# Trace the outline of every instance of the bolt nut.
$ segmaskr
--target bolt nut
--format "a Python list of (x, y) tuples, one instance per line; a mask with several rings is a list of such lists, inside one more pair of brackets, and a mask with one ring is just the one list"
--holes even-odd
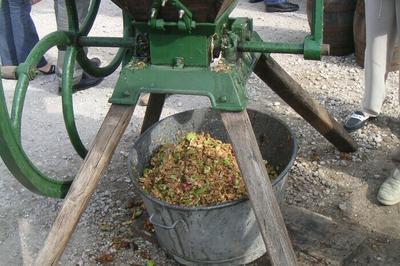
[(221, 96), (220, 98), (219, 96), (218, 102), (224, 103), (228, 101), (227, 97), (225, 96)]
[(127, 97), (131, 96), (131, 94), (129, 90), (125, 90), (123, 93), (124, 98), (125, 97)]
[(185, 13), (185, 11), (181, 9), (180, 11), (179, 9), (179, 19), (182, 19)]
[(176, 57), (175, 60), (175, 66), (178, 67), (183, 67), (184, 65), (184, 58), (180, 57)]
[(151, 18), (154, 18), (156, 13), (156, 9), (154, 8), (152, 8), (151, 11)]

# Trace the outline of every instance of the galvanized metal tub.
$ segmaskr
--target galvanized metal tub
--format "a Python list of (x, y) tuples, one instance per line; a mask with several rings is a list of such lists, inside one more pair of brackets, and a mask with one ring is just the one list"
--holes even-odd
[[(212, 136), (225, 142), (229, 141), (218, 111), (214, 111), (210, 109), (200, 109), (181, 113), (165, 118), (150, 128), (138, 139), (133, 148), (128, 159), (129, 173), (133, 180), (136, 188), (143, 198), (145, 206), (150, 216), (150, 221), (154, 226), (160, 246), (180, 263), (187, 265), (238, 265), (248, 263), (262, 256), (266, 251), (249, 199), (242, 199), (214, 206), (196, 207), (184, 207), (172, 205), (154, 198), (140, 188), (137, 183), (137, 178), (141, 176), (143, 170), (148, 164), (155, 150), (163, 143), (176, 143), (178, 139), (177, 132), (209, 132)], [(263, 158), (273, 165), (279, 167), (280, 174), (273, 182), (273, 187), (279, 202), (283, 200), (289, 170), (293, 164), (297, 153), (297, 146), (295, 138), (290, 129), (281, 121), (267, 114), (252, 110), (248, 110), (255, 134), (258, 141)]]

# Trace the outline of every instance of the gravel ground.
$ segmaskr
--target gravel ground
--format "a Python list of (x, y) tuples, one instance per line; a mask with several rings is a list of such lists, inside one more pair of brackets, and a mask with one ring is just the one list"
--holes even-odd
[[(399, 265), (390, 250), (400, 250), (400, 206), (384, 207), (378, 205), (375, 196), (379, 186), (390, 172), (391, 166), (388, 154), (399, 145), (400, 130), (398, 94), (398, 71), (389, 75), (387, 83), (387, 95), (382, 114), (363, 129), (352, 134), (361, 148), (354, 154), (341, 154), (255, 76), (251, 76), (248, 82), (248, 90), (251, 100), (250, 107), (275, 114), (288, 124), (295, 132), (299, 146), (299, 154), (290, 175), (286, 198), (286, 204), (303, 207), (330, 217), (338, 222), (355, 224), (372, 237), (364, 248), (366, 252), (358, 258), (349, 258), (346, 263), (357, 265)], [(105, 175), (102, 179), (61, 260), (60, 265), (95, 265), (110, 259), (112, 265), (144, 265), (149, 258), (159, 265), (177, 265), (160, 250), (151, 234), (143, 230), (143, 217), (132, 221), (132, 215), (136, 210), (138, 201), (127, 173), (126, 162), (129, 151), (138, 136), (145, 109), (138, 107)], [(1, 161), (0, 169), (0, 265), (30, 265), (41, 246), (63, 201), (46, 198), (31, 193), (16, 181)], [(70, 144), (63, 124), (60, 98), (57, 93), (57, 82), (54, 76), (46, 77), (42, 76), (32, 82), (28, 91), (23, 121), (23, 145), (31, 159), (47, 174), (62, 178), (75, 175), (82, 161), (74, 152)], [(343, 120), (349, 113), (359, 106), (363, 89), (363, 70), (356, 65), (354, 55), (342, 57), (325, 57), (320, 61), (306, 61), (299, 55), (273, 55), (276, 59), (297, 81), (339, 121)], [(242, 0), (234, 12), (234, 16), (248, 16), (254, 19), (255, 28), (265, 40), (278, 41), (300, 41), (309, 32), (305, 11), (306, 0), (295, 0), (301, 7), (300, 12), (285, 14), (265, 14), (262, 3), (250, 4)], [(79, 131), (85, 143), (89, 144), (97, 131), (109, 107), (107, 101), (118, 76), (117, 71), (97, 87), (74, 94), (75, 114)], [(121, 31), (120, 10), (110, 1), (103, 1), (92, 34), (98, 36), (119, 36)], [(33, 7), (32, 14), (41, 37), (56, 29), (52, 1), (44, 0)], [(163, 116), (190, 109), (209, 105), (208, 99), (200, 97), (172, 96), (167, 99)], [(115, 49), (92, 48), (90, 54), (109, 61), (115, 53)], [(11, 102), (15, 81), (4, 81), (7, 100)], [(48, 54), (49, 61), (56, 61), (56, 52), (53, 48)]]

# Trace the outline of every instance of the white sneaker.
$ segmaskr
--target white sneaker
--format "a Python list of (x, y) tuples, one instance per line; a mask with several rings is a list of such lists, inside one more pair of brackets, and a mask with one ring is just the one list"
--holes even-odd
[(383, 183), (379, 189), (377, 197), (377, 199), (381, 204), (386, 205), (392, 205), (396, 204), (400, 202), (400, 171), (397, 167), (395, 169), (390, 177)]

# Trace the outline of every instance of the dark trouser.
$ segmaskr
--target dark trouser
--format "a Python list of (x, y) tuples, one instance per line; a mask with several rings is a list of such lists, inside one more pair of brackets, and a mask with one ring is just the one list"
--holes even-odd
[[(29, 0), (3, 0), (0, 9), (0, 54), (2, 65), (18, 65), (21, 63), (25, 62), (28, 55), (34, 46), (38, 41), (38, 35), (34, 24), (30, 15), (31, 9), (31, 5)], [(47, 61), (42, 57), (37, 67), (42, 67), (46, 65)]]
[(267, 4), (279, 4), (287, 2), (286, 0), (265, 0), (263, 1)]

